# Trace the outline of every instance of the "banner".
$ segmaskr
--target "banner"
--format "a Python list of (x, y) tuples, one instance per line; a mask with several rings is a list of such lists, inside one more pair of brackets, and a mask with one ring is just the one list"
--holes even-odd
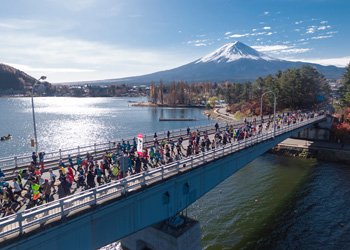
[(139, 133), (137, 137), (138, 138), (137, 145), (137, 153), (142, 156), (143, 154), (143, 134), (141, 134)]

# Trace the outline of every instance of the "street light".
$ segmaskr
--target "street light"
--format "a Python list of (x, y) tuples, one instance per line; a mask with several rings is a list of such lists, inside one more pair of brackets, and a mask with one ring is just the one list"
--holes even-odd
[(261, 117), (263, 115), (262, 111), (263, 97), (264, 95), (272, 91), (268, 91), (264, 93), (263, 93), (261, 97), (261, 110), (260, 108)]
[(276, 96), (274, 92), (270, 89), (265, 87), (259, 87), (259, 89), (263, 89), (262, 88), (269, 90), (268, 91), (262, 94), (261, 99), (261, 115), (262, 113), (262, 105), (263, 99), (262, 99), (264, 95), (271, 92), (274, 96), (274, 111), (273, 126), (274, 130), (273, 133), (273, 137), (275, 140), (275, 132), (276, 128), (275, 127), (276, 111)]
[(37, 136), (36, 127), (35, 116), (34, 107), (34, 103), (33, 99), (34, 91), (35, 86), (39, 84), (40, 82), (40, 80), (44, 80), (48, 77), (44, 76), (42, 76), (37, 80), (36, 80), (32, 87), (32, 93), (31, 97), (32, 105), (33, 121), (34, 131), (35, 140), (36, 154), (38, 154), (38, 145)]

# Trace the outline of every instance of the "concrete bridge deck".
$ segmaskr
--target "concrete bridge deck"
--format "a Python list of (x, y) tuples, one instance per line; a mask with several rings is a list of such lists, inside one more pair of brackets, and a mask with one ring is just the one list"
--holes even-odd
[[(128, 138), (124, 139), (119, 139), (111, 141), (105, 143), (82, 146), (74, 147), (76, 148), (61, 149), (51, 152), (46, 152), (45, 157), (45, 171), (51, 168), (54, 169), (58, 169), (58, 162), (61, 158), (65, 164), (68, 164), (68, 155), (71, 155), (74, 161), (75, 157), (78, 156), (83, 157), (89, 152), (93, 154), (95, 159), (100, 160), (107, 149), (109, 151), (115, 149), (115, 145), (122, 142), (122, 140), (129, 141), (131, 145), (134, 138)], [(0, 166), (4, 172), (6, 176), (6, 180), (11, 180), (14, 175), (14, 171), (23, 169), (27, 169), (32, 159), (30, 154), (26, 155), (16, 155), (18, 156), (0, 158)], [(184, 129), (171, 130), (169, 139), (175, 142), (181, 137), (187, 139), (187, 128), (182, 128)], [(209, 135), (215, 134), (215, 123), (209, 124), (200, 126), (190, 127), (191, 132), (199, 130), (202, 132), (207, 131)], [(243, 120), (239, 120), (237, 121), (232, 121), (224, 123), (218, 123), (220, 128), (223, 129), (227, 124), (236, 127), (240, 126), (244, 124)], [(153, 145), (154, 134), (144, 135), (144, 144), (147, 148)], [(158, 140), (167, 139), (167, 131), (163, 131), (158, 133)]]
[[(103, 143), (97, 144), (87, 145), (70, 148), (59, 149), (55, 151), (45, 152), (45, 163), (46, 169), (53, 168), (57, 168), (59, 159), (63, 159), (64, 163), (68, 163), (68, 154), (73, 157), (86, 155), (88, 152), (93, 154), (98, 159), (107, 150), (112, 150), (117, 144), (122, 142), (122, 140), (132, 142), (134, 137), (128, 137), (124, 139), (121, 138)], [(16, 155), (8, 157), (4, 157), (0, 158), (0, 168), (9, 176), (11, 176), (15, 170), (26, 169), (32, 160), (31, 154), (26, 154), (22, 155)], [(209, 135), (215, 133), (215, 122), (211, 124), (190, 127), (191, 132), (199, 130), (202, 132), (207, 131)], [(170, 130), (170, 140), (176, 140), (181, 137), (187, 138), (187, 128), (180, 128), (182, 129)], [(236, 127), (240, 126), (244, 124), (244, 120), (234, 120), (232, 119), (225, 122), (218, 122), (219, 127), (223, 129), (227, 124)], [(144, 134), (144, 145), (148, 146), (154, 143), (153, 142), (154, 134)], [(159, 140), (167, 139), (167, 131), (163, 131), (161, 132), (157, 132)], [(254, 118), (247, 118), (247, 121), (252, 121)], [(263, 119), (268, 119), (269, 116), (264, 116)], [(260, 118), (257, 118), (256, 122), (260, 122)]]
[[(215, 186), (254, 159), (278, 143), (289, 137), (293, 134), (322, 120), (324, 116), (320, 116), (276, 130), (276, 136), (275, 140), (271, 131), (266, 133), (188, 158), (114, 182), (28, 210), (0, 219), (0, 233), (1, 239), (0, 246), (6, 249), (25, 249), (34, 247), (38, 249), (50, 247), (54, 249), (61, 249), (68, 246), (78, 249), (94, 249), (102, 246), (176, 214), (199, 198)], [(103, 237), (97, 237), (94, 232), (100, 232), (105, 229)], [(73, 237), (82, 237), (73, 242)]]

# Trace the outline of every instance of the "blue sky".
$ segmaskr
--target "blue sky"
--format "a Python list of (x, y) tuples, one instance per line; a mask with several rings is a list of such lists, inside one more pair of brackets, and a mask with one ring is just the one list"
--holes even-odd
[(0, 11), (0, 62), (12, 65), (36, 77), (47, 75), (49, 81), (55, 83), (116, 78), (139, 75), (177, 67), (200, 58), (229, 42), (240, 41), (270, 56), (284, 59), (308, 61), (328, 65), (344, 66), (350, 62), (350, 14), (350, 1), (344, 0), (249, 0), (243, 1), (221, 0), (179, 0), (175, 1), (153, 0), (19, 0), (15, 1), (2, 1)]

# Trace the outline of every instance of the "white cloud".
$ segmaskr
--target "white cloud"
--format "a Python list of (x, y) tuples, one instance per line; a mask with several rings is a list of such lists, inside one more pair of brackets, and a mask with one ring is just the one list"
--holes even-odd
[(322, 26), (318, 27), (318, 30), (324, 30), (328, 28), (331, 28), (331, 26), (327, 25), (329, 26)]
[(257, 31), (257, 29), (252, 29), (252, 33), (253, 32)]
[(339, 67), (344, 67), (348, 65), (350, 61), (350, 56), (345, 56), (347, 57), (331, 58), (297, 58), (299, 59), (293, 58), (283, 58), (286, 60), (295, 61), (299, 61), (313, 63), (319, 64), (327, 66), (329, 65), (333, 65)]
[(264, 15), (268, 15), (270, 13), (268, 12), (264, 12), (263, 16)]
[(188, 41), (187, 44), (191, 44), (202, 43), (207, 41), (207, 39), (204, 39), (200, 40), (196, 40)]
[(21, 19), (11, 18), (9, 19), (0, 19), (0, 28), (4, 28), (16, 31), (17, 30), (34, 30), (39, 28), (46, 24), (34, 20), (26, 19)]
[(303, 48), (305, 49), (299, 48), (293, 48), (295, 49), (291, 49), (281, 50), (280, 53), (287, 54), (291, 54), (304, 53), (311, 50), (310, 48)]
[(264, 30), (270, 30), (272, 28), (270, 27), (263, 27)]
[(309, 28), (308, 28), (306, 33), (311, 34), (315, 33), (317, 27), (315, 26), (309, 26)]
[(18, 26), (5, 23), (0, 23), (0, 28), (15, 29), (19, 29), (22, 28)]
[(335, 34), (339, 32), (337, 31), (332, 31), (330, 32), (325, 33), (327, 34)]
[(321, 39), (330, 38), (334, 36), (332, 35), (328, 35), (330, 36), (322, 36), (312, 37), (310, 38), (315, 40), (316, 39)]
[(324, 24), (328, 23), (328, 21), (322, 21), (319, 23)]
[(305, 39), (299, 39), (298, 41), (303, 42), (301, 41), (305, 41)]
[(248, 33), (244, 34), (235, 34), (228, 36), (231, 38), (236, 38), (245, 37), (251, 35)]
[(229, 35), (233, 32), (226, 32), (225, 35)]
[(295, 24), (300, 24), (304, 22), (302, 21), (299, 21), (295, 22)]
[(295, 29), (296, 32), (300, 32), (300, 29)]
[(268, 45), (264, 46), (250, 46), (253, 48), (259, 51), (260, 52), (265, 52), (281, 50), (289, 48), (289, 46), (281, 45)]
[[(260, 32), (256, 33), (252, 33), (238, 34), (234, 34), (224, 38), (224, 39), (237, 38), (243, 37), (254, 36), (258, 36), (266, 34), (266, 32)], [(270, 32), (266, 35), (270, 35), (274, 33)]]
[(255, 33), (249, 34), (252, 36), (257, 36), (266, 34), (266, 32), (258, 32), (260, 33)]
[(9, 62), (13, 65), (23, 65), (20, 69), (36, 76), (46, 72), (53, 72), (47, 75), (50, 82), (59, 82), (81, 80), (89, 80), (125, 77), (138, 74), (144, 74), (167, 69), (183, 64), (185, 62), (180, 60), (176, 61), (168, 60), (177, 56), (170, 53), (163, 54), (157, 51), (125, 48), (102, 42), (93, 42), (59, 36), (55, 36), (48, 37), (21, 31), (19, 32), (15, 31), (2, 34), (0, 41), (0, 53), (2, 60)]
[(270, 32), (265, 35), (268, 35), (269, 36), (273, 34), (273, 32)]
[(199, 44), (195, 44), (193, 45), (198, 47), (201, 46), (208, 46), (206, 44), (202, 43), (197, 43)]
[(253, 46), (251, 47), (261, 52), (268, 52), (270, 53), (279, 55), (280, 54), (289, 54), (304, 53), (311, 50), (312, 49), (306, 48), (296, 48), (295, 46), (279, 45), (267, 45), (263, 46)]
[(315, 33), (316, 30), (323, 30), (331, 28), (331, 26), (327, 25), (329, 26), (319, 26), (319, 27), (312, 25), (314, 26), (309, 26), (306, 33), (308, 34), (312, 34)]
[(86, 69), (68, 68), (37, 68), (26, 65), (17, 64), (11, 63), (4, 63), (6, 64), (21, 70), (25, 72), (47, 73), (79, 73), (96, 72), (96, 70), (90, 69)]

